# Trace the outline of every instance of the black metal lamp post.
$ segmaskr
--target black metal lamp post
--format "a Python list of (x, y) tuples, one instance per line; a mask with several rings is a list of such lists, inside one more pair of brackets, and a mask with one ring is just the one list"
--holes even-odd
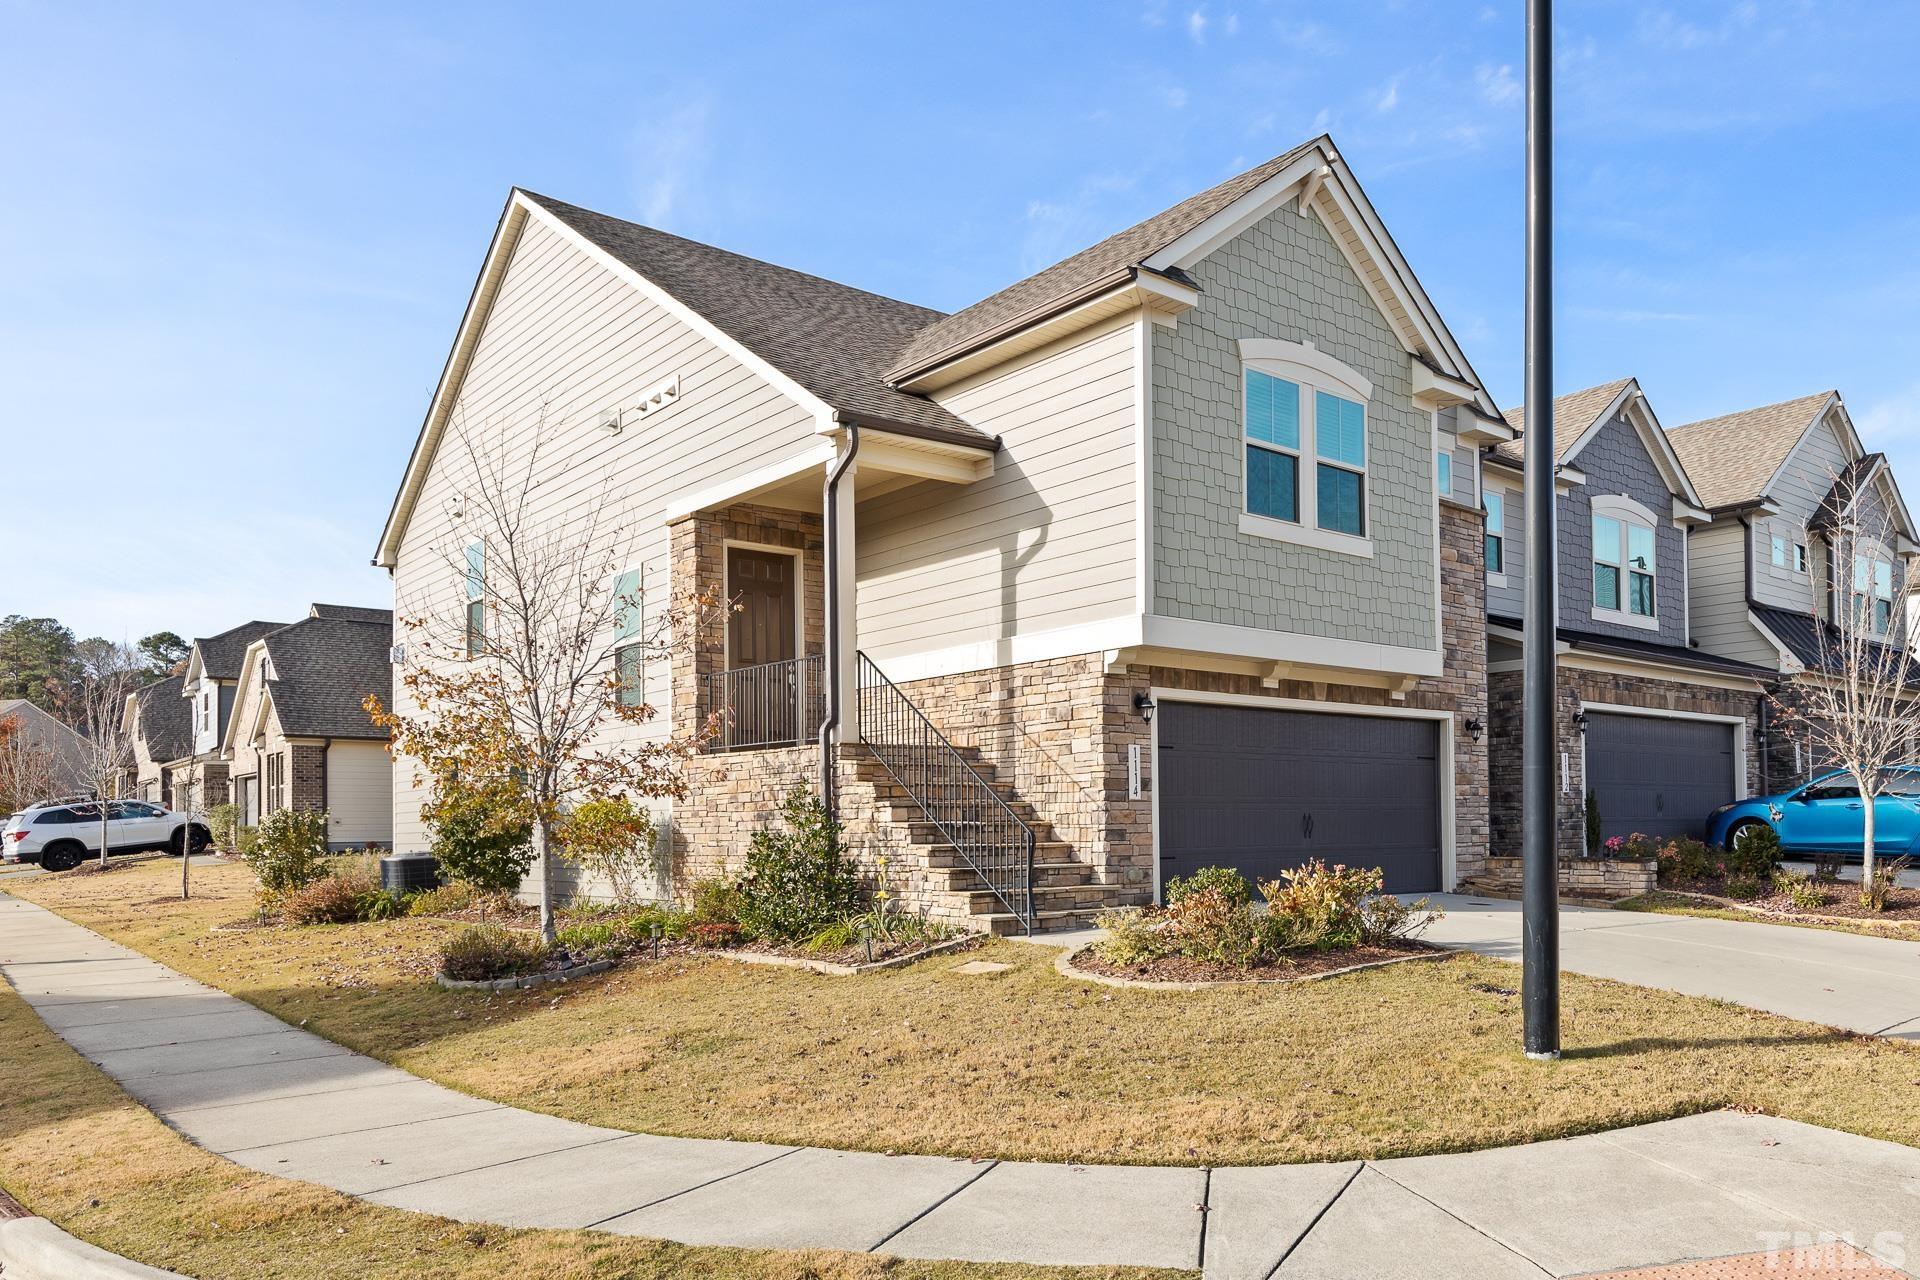
[(1527, 570), (1524, 616), (1524, 664), (1522, 793), (1524, 1050), (1530, 1058), (1551, 1059), (1560, 1055), (1559, 928), (1556, 881), (1556, 800), (1554, 789), (1556, 678), (1555, 664), (1557, 569), (1554, 477), (1555, 463), (1552, 360), (1552, 0), (1527, 0), (1526, 319), (1524, 457)]

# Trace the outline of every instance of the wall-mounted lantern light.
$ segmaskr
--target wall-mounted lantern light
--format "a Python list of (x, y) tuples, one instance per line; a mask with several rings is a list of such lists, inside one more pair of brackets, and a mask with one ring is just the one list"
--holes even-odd
[(1148, 694), (1136, 694), (1133, 700), (1133, 706), (1145, 722), (1151, 723), (1157, 706)]
[(1469, 718), (1465, 723), (1464, 727), (1471, 740), (1476, 743), (1481, 740), (1484, 730), (1483, 722), (1476, 718)]
[(1578, 710), (1572, 717), (1572, 723), (1583, 736), (1587, 730), (1589, 718), (1585, 710)]

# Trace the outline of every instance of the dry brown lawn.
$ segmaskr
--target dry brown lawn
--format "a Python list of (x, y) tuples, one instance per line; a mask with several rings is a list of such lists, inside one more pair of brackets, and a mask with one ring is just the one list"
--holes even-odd
[[(251, 911), (251, 877), (237, 866), (199, 874), (201, 897), (187, 905), (167, 898), (169, 865), (93, 877), (31, 879), (13, 890), (307, 1028), (462, 1091), (578, 1120), (647, 1132), (917, 1153), (1144, 1163), (1226, 1164), (1380, 1157), (1459, 1150), (1590, 1131), (1734, 1105), (1899, 1141), (1920, 1144), (1920, 1051), (1704, 1000), (1570, 975), (1564, 980), (1566, 1058), (1544, 1065), (1521, 1056), (1517, 967), (1473, 956), (1380, 969), (1297, 986), (1224, 988), (1200, 993), (1118, 990), (1070, 981), (1053, 971), (1053, 950), (1010, 942), (892, 972), (847, 979), (701, 959), (645, 963), (567, 987), (495, 996), (444, 993), (427, 980), (432, 947), (450, 926), (433, 920), (213, 933)], [(982, 955), (1014, 966), (997, 977), (962, 976), (956, 966)]]

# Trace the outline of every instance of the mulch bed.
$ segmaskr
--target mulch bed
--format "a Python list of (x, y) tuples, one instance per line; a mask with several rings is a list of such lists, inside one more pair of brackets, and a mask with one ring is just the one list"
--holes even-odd
[(949, 944), (952, 938), (884, 943), (876, 939), (870, 956), (864, 944), (832, 949), (812, 949), (803, 943), (788, 944), (762, 940), (749, 941), (729, 950), (741, 953), (765, 955), (854, 966), (885, 962)]
[(1737, 906), (1779, 915), (1812, 919), (1837, 918), (1875, 922), (1920, 922), (1920, 891), (1909, 888), (1896, 889), (1884, 911), (1874, 911), (1862, 906), (1858, 899), (1858, 884), (1844, 881), (1819, 886), (1826, 896), (1825, 904), (1812, 909), (1799, 907), (1787, 896), (1769, 891), (1756, 898), (1736, 899), (1727, 893), (1725, 879), (1713, 878), (1679, 884), (1664, 884), (1659, 887), (1666, 892), (1710, 897), (1723, 900)]
[(1083, 948), (1070, 959), (1074, 968), (1103, 976), (1147, 982), (1225, 982), (1276, 981), (1309, 977), (1336, 970), (1437, 953), (1440, 949), (1416, 941), (1400, 945), (1298, 953), (1280, 962), (1243, 969), (1173, 956), (1129, 966), (1113, 964), (1101, 957), (1094, 947)]

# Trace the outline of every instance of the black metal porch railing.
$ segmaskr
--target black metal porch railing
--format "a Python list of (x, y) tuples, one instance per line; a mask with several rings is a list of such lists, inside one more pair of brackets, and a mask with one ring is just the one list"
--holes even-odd
[(1035, 833), (911, 701), (862, 653), (858, 658), (859, 736), (892, 779), (914, 799), (937, 830), (1030, 934), (1035, 924), (1032, 879)]
[(717, 734), (706, 742), (704, 751), (716, 752), (796, 746), (814, 739), (825, 714), (824, 657), (816, 655), (711, 673), (702, 676), (701, 705), (703, 719), (718, 712)]

